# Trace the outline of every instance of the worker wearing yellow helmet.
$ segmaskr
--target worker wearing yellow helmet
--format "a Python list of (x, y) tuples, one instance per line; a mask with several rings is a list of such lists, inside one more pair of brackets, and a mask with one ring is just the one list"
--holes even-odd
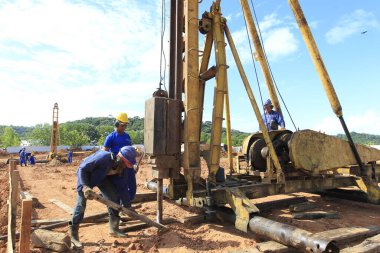
[(104, 150), (109, 151), (110, 151), (116, 155), (123, 146), (130, 146), (131, 144), (131, 140), (129, 134), (125, 131), (128, 124), (128, 117), (127, 113), (123, 112), (118, 114), (114, 121), (115, 131), (111, 133), (106, 137), (104, 145)]
[[(119, 152), (122, 147), (127, 146), (132, 146), (130, 135), (125, 131), (128, 123), (128, 117), (127, 113), (123, 112), (118, 114), (118, 115), (115, 119), (114, 125), (115, 127), (115, 131), (111, 133), (106, 137), (104, 145), (104, 150), (113, 152), (112, 153), (116, 156)], [(125, 181), (127, 185), (129, 190), (130, 200), (132, 201), (136, 194), (136, 174), (135, 170), (131, 169), (132, 170), (127, 170), (121, 175), (117, 178), (113, 179), (116, 180)]]

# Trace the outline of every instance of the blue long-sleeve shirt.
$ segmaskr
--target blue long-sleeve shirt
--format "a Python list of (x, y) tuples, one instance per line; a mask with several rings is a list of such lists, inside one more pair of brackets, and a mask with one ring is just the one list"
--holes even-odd
[(269, 113), (264, 112), (264, 113), (262, 116), (264, 123), (265, 124), (267, 129), (270, 130), (272, 130), (270, 126), (271, 122), (271, 121), (275, 121), (281, 128), (285, 128), (285, 123), (281, 115), (277, 111), (271, 110), (271, 112)]
[(80, 165), (77, 171), (77, 191), (82, 191), (84, 184), (92, 188), (101, 185), (107, 177), (115, 187), (117, 191), (118, 196), (122, 204), (125, 206), (129, 205), (130, 203), (129, 193), (127, 183), (127, 178), (128, 174), (124, 168), (120, 175), (107, 176), (108, 171), (112, 168), (114, 162), (112, 156), (111, 152), (100, 150), (86, 158)]

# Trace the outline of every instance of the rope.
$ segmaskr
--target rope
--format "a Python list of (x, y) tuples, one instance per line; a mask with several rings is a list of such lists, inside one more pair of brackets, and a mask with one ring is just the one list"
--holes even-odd
[[(253, 63), (254, 69), (256, 80), (258, 87), (262, 108), (264, 108), (264, 104), (259, 80), (257, 70), (255, 63), (254, 57), (253, 56), (253, 52), (251, 42), (249, 38), (249, 33), (248, 31), (246, 19), (244, 18), (245, 27), (250, 49), (252, 61)], [(266, 126), (267, 125), (267, 121), (265, 116), (264, 118), (264, 122)], [(243, 14), (244, 13), (243, 6), (241, 6), (242, 10)]]
[(252, 0), (250, 0), (255, 18), (256, 23), (257, 23), (259, 38), (262, 45), (264, 55), (266, 63), (267, 63), (270, 73), (271, 76), (276, 89), (285, 108), (288, 114), (295, 129), (296, 132), (297, 130), (297, 128), (290, 113), (284, 100), (281, 94), (276, 82), (270, 66), (265, 49), (263, 41), (259, 24), (254, 6)]

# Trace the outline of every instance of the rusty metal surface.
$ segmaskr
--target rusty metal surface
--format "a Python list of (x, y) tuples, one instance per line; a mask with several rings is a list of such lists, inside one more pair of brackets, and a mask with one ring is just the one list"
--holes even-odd
[(179, 101), (177, 100), (159, 97), (154, 97), (146, 100), (145, 107), (144, 134), (144, 145), (147, 154), (156, 155), (167, 155), (178, 154), (180, 151), (178, 139), (180, 138), (180, 134), (179, 129), (180, 125), (179, 110)]
[[(302, 130), (293, 134), (289, 144), (290, 156), (295, 168), (303, 169), (315, 173), (322, 171), (338, 168), (356, 163), (355, 157), (353, 155), (348, 142), (332, 136), (310, 130)], [(380, 150), (356, 144), (357, 149), (361, 158), (364, 163), (380, 160)]]
[(249, 220), (249, 229), (253, 232), (272, 239), (285, 245), (294, 247), (301, 250), (308, 252), (320, 253), (327, 252), (339, 252), (339, 249), (335, 242), (330, 239), (322, 237), (319, 237), (308, 231), (289, 225), (281, 223), (261, 217), (257, 216)]

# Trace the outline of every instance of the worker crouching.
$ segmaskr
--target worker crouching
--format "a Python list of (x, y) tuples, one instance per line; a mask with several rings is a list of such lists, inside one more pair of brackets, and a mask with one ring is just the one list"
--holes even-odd
[[(130, 146), (124, 146), (116, 156), (111, 152), (100, 150), (85, 159), (80, 165), (77, 171), (77, 199), (73, 214), (72, 219), (69, 223), (69, 230), (73, 248), (82, 248), (82, 244), (80, 243), (78, 234), (79, 226), (83, 219), (86, 206), (87, 198), (90, 200), (93, 192), (92, 188), (97, 186), (104, 198), (116, 203), (121, 204), (125, 207), (131, 207), (128, 187), (126, 183), (128, 174), (127, 169), (133, 169), (133, 166), (136, 162), (136, 152), (134, 147)], [(127, 235), (119, 230), (120, 217), (118, 211), (108, 207), (109, 219), (109, 229), (110, 235), (118, 237), (124, 237)]]

